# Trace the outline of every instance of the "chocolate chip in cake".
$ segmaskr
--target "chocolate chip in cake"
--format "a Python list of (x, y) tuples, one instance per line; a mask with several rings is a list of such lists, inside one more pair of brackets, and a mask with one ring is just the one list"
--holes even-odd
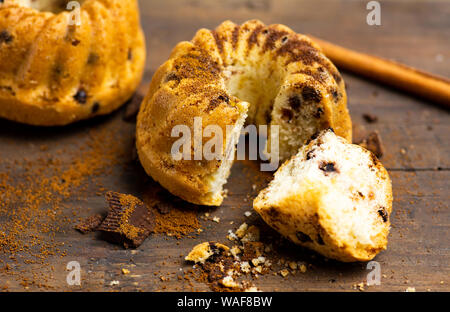
[(320, 246), (321, 245), (325, 245), (325, 244), (321, 235), (319, 234), (318, 233), (317, 242)]
[(320, 131), (315, 132), (313, 135), (312, 134), (310, 140), (314, 140), (317, 139), (320, 133)]
[(293, 112), (292, 110), (287, 108), (283, 108), (281, 111), (281, 116), (283, 120), (287, 122), (291, 122), (291, 121), (294, 116)]
[(381, 207), (378, 211), (378, 213), (381, 217), (383, 221), (383, 222), (387, 222), (388, 220), (388, 214), (385, 207)]
[(319, 91), (318, 91), (312, 87), (308, 86), (305, 86), (302, 91), (302, 95), (304, 100), (306, 101), (310, 101), (318, 103), (322, 100), (322, 96)]
[(312, 240), (309, 235), (306, 234), (300, 231), (299, 230), (296, 234), (297, 239), (301, 242), (304, 243), (308, 242), (312, 242)]
[(95, 102), (92, 107), (91, 109), (91, 113), (94, 114), (98, 112), (100, 108), (100, 104), (99, 102)]
[(127, 55), (128, 60), (132, 60), (133, 58), (133, 52), (131, 48), (129, 48), (128, 51), (128, 57)]
[(339, 93), (336, 89), (332, 91), (332, 95), (335, 101), (337, 101), (339, 98)]
[(329, 173), (335, 172), (337, 173), (339, 172), (334, 162), (321, 162), (319, 166), (319, 169), (323, 171), (327, 175)]
[(87, 101), (87, 95), (86, 91), (82, 88), (80, 88), (74, 96), (73, 98), (79, 103), (81, 104), (85, 104)]
[(206, 110), (207, 112), (210, 111), (214, 110), (217, 107), (222, 103), (224, 102), (228, 104), (230, 100), (228, 96), (224, 94), (222, 94), (217, 97), (210, 100), (210, 103)]
[(7, 30), (2, 30), (0, 33), (0, 45), (1, 43), (5, 43), (7, 44), (12, 42), (14, 38)]
[(296, 95), (289, 97), (289, 106), (295, 111), (297, 111), (301, 106), (301, 99)]
[(309, 160), (315, 157), (314, 152), (315, 152), (314, 148), (313, 150), (308, 151), (306, 155), (306, 160)]
[(77, 39), (73, 39), (75, 40), (72, 40), (71, 44), (74, 46), (78, 46), (81, 42), (81, 41)]
[(322, 107), (318, 107), (316, 111), (313, 115), (315, 118), (319, 119), (322, 115), (324, 111), (323, 111)]

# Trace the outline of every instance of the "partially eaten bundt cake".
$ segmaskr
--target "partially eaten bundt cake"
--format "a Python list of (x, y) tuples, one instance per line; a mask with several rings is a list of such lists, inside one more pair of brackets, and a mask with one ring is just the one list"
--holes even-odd
[[(147, 173), (174, 194), (190, 202), (206, 205), (220, 205), (222, 201), (222, 187), (228, 176), (233, 160), (225, 157), (232, 153), (245, 119), (248, 124), (279, 126), (279, 156), (281, 161), (297, 153), (298, 149), (318, 130), (333, 127), (337, 134), (351, 141), (351, 122), (347, 108), (344, 82), (336, 68), (321, 52), (319, 47), (307, 37), (296, 33), (284, 25), (265, 25), (259, 21), (253, 20), (240, 25), (227, 21), (213, 31), (200, 29), (191, 42), (181, 42), (174, 49), (168, 61), (159, 68), (152, 79), (149, 91), (142, 104), (137, 123), (137, 146), (140, 159)], [(226, 134), (226, 125), (234, 128), (224, 141), (221, 159), (194, 159), (196, 142), (192, 142), (190, 152), (191, 160), (175, 160), (171, 154), (172, 144), (180, 138), (171, 136), (173, 128), (178, 125), (185, 125), (194, 132), (194, 117), (202, 118), (201, 130), (211, 125), (218, 125)], [(266, 146), (272, 146), (270, 139)], [(203, 144), (208, 140), (203, 138)]]
[(0, 2), (0, 117), (28, 124), (49, 126), (70, 124), (75, 121), (109, 113), (124, 103), (130, 98), (140, 82), (145, 64), (145, 40), (140, 26), (137, 0), (90, 0), (78, 1), (80, 7), (68, 5), (69, 1), (57, 0), (5, 0)]
[(389, 175), (373, 153), (357, 145), (350, 144), (329, 130), (325, 130), (307, 145), (302, 147), (297, 155), (293, 157), (277, 170), (274, 178), (266, 189), (262, 191), (254, 201), (254, 208), (269, 225), (293, 242), (314, 250), (328, 257), (346, 262), (371, 260), (380, 251), (386, 249), (390, 223), (389, 219), (392, 208), (392, 189)]

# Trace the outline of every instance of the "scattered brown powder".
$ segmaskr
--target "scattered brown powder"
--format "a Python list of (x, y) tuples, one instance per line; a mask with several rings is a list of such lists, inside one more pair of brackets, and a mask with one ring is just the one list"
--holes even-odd
[(143, 194), (143, 200), (153, 211), (155, 219), (155, 226), (154, 233), (159, 234), (164, 234), (179, 239), (185, 236), (193, 236), (198, 233), (201, 228), (198, 218), (198, 210), (197, 206), (186, 203), (168, 193), (158, 186), (156, 185), (152, 185), (148, 192)]
[[(19, 265), (21, 263), (46, 265), (46, 258), (53, 256), (65, 257), (66, 253), (64, 242), (57, 239), (55, 234), (63, 232), (63, 225), (68, 223), (73, 224), (71, 219), (78, 211), (73, 211), (72, 216), (67, 214), (67, 207), (75, 208), (67, 203), (71, 200), (87, 197), (86, 191), (89, 185), (100, 185), (100, 176), (110, 174), (113, 166), (121, 162), (124, 155), (123, 141), (127, 139), (117, 128), (103, 127), (94, 128), (83, 134), (75, 148), (61, 148), (50, 153), (47, 146), (41, 146), (35, 154), (15, 159), (2, 159), (0, 166), (0, 264), (10, 262)], [(24, 287), (41, 284), (29, 278)], [(17, 268), (8, 272), (22, 273)], [(39, 277), (39, 281), (46, 281), (44, 277)]]

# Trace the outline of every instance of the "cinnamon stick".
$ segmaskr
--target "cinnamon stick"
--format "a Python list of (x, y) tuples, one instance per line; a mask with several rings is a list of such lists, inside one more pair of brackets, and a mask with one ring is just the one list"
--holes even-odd
[(397, 62), (366, 54), (347, 49), (320, 39), (311, 36), (309, 37), (320, 46), (327, 57), (333, 61), (337, 67), (397, 88), (420, 97), (444, 106), (450, 109), (450, 80), (447, 78), (431, 74)]

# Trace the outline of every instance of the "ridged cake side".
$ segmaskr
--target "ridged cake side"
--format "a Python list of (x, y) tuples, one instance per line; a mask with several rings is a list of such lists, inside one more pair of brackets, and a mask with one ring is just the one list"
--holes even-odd
[[(266, 25), (254, 19), (239, 26), (227, 20), (215, 30), (200, 29), (191, 42), (181, 42), (174, 49), (169, 59), (155, 73), (148, 93), (142, 104), (137, 123), (137, 146), (140, 159), (147, 173), (174, 194), (190, 202), (207, 205), (220, 205), (223, 199), (220, 193), (222, 185), (217, 189), (220, 180), (223, 185), (228, 175), (223, 173), (224, 164), (217, 160), (173, 160), (170, 149), (178, 137), (171, 137), (172, 128), (177, 125), (187, 125), (193, 132), (195, 116), (203, 120), (203, 129), (209, 125), (218, 125), (225, 130), (226, 125), (235, 126), (248, 114), (247, 123), (280, 125), (280, 158), (283, 160), (297, 153), (299, 147), (316, 132), (332, 126), (337, 134), (351, 141), (351, 121), (346, 105), (346, 96), (344, 82), (334, 66), (311, 40), (281, 25)], [(191, 152), (193, 157), (194, 147), (192, 143)]]
[(75, 121), (109, 113), (124, 103), (131, 96), (138, 85), (142, 76), (145, 60), (145, 41), (140, 25), (137, 1), (101, 0), (87, 0), (81, 5), (80, 16), (80, 25), (69, 25), (70, 12), (66, 11), (56, 14), (49, 12), (43, 12), (13, 3), (0, 4), (0, 38), (8, 38), (0, 41), (0, 59), (9, 61), (0, 63), (0, 117), (28, 124), (49, 126), (68, 124)]

